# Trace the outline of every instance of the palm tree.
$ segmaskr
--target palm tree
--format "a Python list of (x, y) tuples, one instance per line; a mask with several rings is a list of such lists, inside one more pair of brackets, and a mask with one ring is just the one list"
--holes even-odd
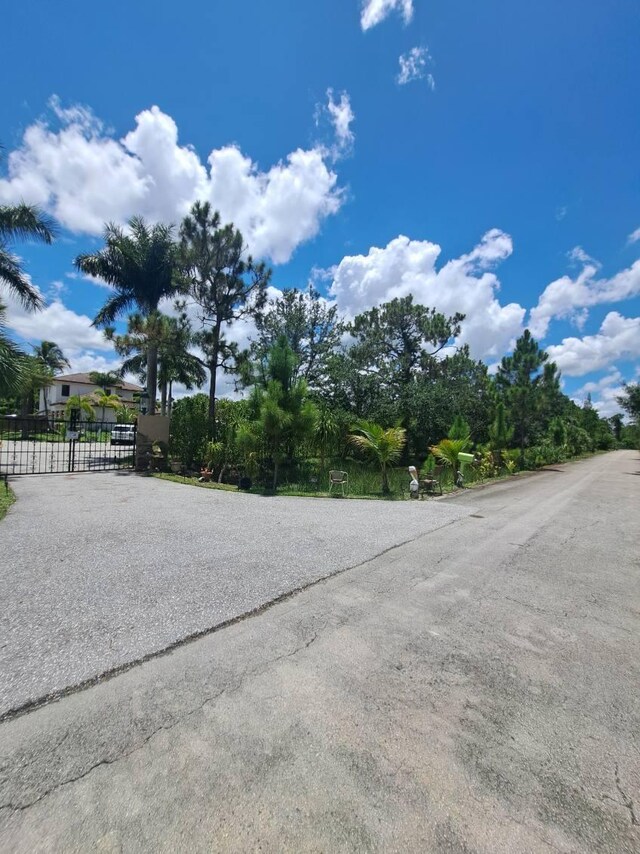
[(362, 420), (355, 424), (352, 429), (354, 433), (349, 437), (349, 442), (359, 449), (367, 456), (371, 458), (379, 464), (382, 477), (382, 494), (389, 494), (390, 490), (388, 478), (388, 466), (399, 459), (406, 442), (406, 430), (401, 427), (394, 427), (386, 429), (375, 423)]
[(8, 336), (5, 332), (6, 307), (0, 302), (0, 397), (12, 397), (20, 394), (23, 384), (26, 355)]
[(43, 299), (22, 269), (20, 259), (9, 250), (9, 243), (18, 240), (36, 240), (49, 244), (53, 241), (55, 234), (55, 226), (54, 221), (36, 207), (24, 204), (17, 205), (0, 205), (0, 284), (4, 285), (18, 297), (25, 307), (35, 310), (43, 307)]
[(95, 413), (93, 408), (87, 395), (74, 395), (68, 398), (65, 410), (68, 419), (71, 421), (77, 420), (78, 413), (84, 413), (90, 421), (95, 420)]
[[(70, 368), (70, 362), (64, 355), (60, 347), (54, 342), (43, 340), (40, 345), (34, 346), (34, 356), (43, 366), (46, 374), (52, 377), (65, 368)], [(45, 415), (48, 416), (47, 385), (43, 386), (43, 392)]]
[(459, 453), (464, 451), (470, 445), (470, 438), (454, 439), (447, 438), (440, 441), (437, 445), (430, 447), (431, 452), (442, 465), (452, 469), (453, 475), (453, 483), (456, 484), (458, 479), (457, 475), (459, 464)]
[(121, 386), (122, 381), (119, 375), (114, 371), (103, 372), (93, 371), (89, 373), (89, 378), (92, 383), (103, 390), (109, 389), (115, 387)]
[(143, 382), (147, 382), (146, 357), (150, 344), (155, 344), (158, 356), (158, 384), (161, 394), (161, 415), (170, 414), (172, 384), (179, 381), (189, 390), (202, 385), (207, 378), (202, 362), (187, 350), (192, 340), (191, 330), (185, 315), (175, 318), (157, 312), (145, 318), (138, 314), (131, 315), (128, 320), (127, 331), (124, 335), (115, 335), (112, 330), (107, 330), (107, 337), (114, 342), (116, 352), (121, 356), (129, 357), (123, 363), (120, 370), (121, 376), (128, 373), (137, 375)]
[[(107, 225), (104, 232), (105, 247), (96, 253), (79, 255), (75, 260), (75, 266), (83, 273), (98, 277), (113, 287), (114, 292), (107, 300), (94, 319), (94, 326), (108, 326), (129, 309), (137, 309), (143, 317), (148, 318), (157, 314), (160, 301), (164, 298), (174, 296), (179, 289), (177, 271), (177, 253), (173, 238), (173, 227), (160, 224), (150, 226), (141, 217), (134, 217), (129, 222), (127, 231), (114, 224)], [(146, 353), (149, 402), (149, 413), (155, 415), (158, 353), (157, 342), (150, 340)]]
[(94, 404), (101, 407), (101, 421), (105, 422), (105, 408), (117, 409), (122, 406), (122, 401), (118, 395), (111, 393), (107, 393), (105, 389), (101, 389), (90, 396)]

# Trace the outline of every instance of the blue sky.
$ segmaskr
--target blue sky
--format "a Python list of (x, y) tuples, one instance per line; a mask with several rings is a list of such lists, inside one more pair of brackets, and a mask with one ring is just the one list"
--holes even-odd
[(396, 295), (413, 292), (419, 300), (447, 312), (466, 311), (462, 337), (475, 355), (496, 363), (526, 324), (538, 335), (562, 369), (566, 391), (579, 399), (590, 391), (604, 414), (612, 414), (621, 381), (636, 378), (640, 353), (640, 230), (640, 164), (640, 8), (635, 0), (516, 3), (511, 0), (307, 0), (247, 0), (226, 4), (188, 0), (179, 4), (146, 0), (95, 5), (69, 0), (63, 6), (33, 1), (10, 5), (4, 21), (12, 37), (3, 47), (3, 98), (0, 104), (0, 138), (5, 148), (0, 201), (24, 199), (41, 204), (57, 216), (64, 228), (55, 247), (16, 246), (50, 306), (38, 315), (27, 316), (11, 302), (9, 320), (18, 339), (52, 338), (68, 351), (77, 370), (108, 366), (115, 358), (88, 321), (107, 293), (100, 285), (69, 276), (74, 255), (99, 244), (100, 224), (107, 219), (123, 220), (135, 213), (177, 222), (195, 196), (205, 196), (242, 227), (252, 249), (274, 263), (274, 287), (304, 286), (312, 276), (347, 315)]

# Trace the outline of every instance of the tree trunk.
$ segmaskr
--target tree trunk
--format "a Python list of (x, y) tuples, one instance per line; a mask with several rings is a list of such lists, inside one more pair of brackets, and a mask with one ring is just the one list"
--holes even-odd
[(170, 379), (168, 386), (168, 406), (167, 413), (170, 417), (171, 416), (172, 408), (172, 382)]
[(167, 383), (165, 379), (161, 385), (161, 415), (164, 416), (167, 414)]
[(389, 494), (390, 490), (388, 479), (387, 470), (386, 465), (382, 465), (382, 493), (385, 495)]
[(211, 424), (211, 430), (212, 440), (215, 441), (217, 432), (215, 419), (216, 397), (217, 368), (219, 359), (220, 335), (220, 323), (214, 327), (213, 334), (213, 338), (209, 363), (210, 376), (208, 413)]
[(278, 468), (278, 463), (277, 459), (274, 459), (274, 464), (273, 487), (274, 494), (277, 490)]
[(155, 415), (157, 391), (157, 373), (158, 351), (157, 345), (149, 343), (147, 351), (147, 392), (149, 399), (149, 405), (148, 414)]

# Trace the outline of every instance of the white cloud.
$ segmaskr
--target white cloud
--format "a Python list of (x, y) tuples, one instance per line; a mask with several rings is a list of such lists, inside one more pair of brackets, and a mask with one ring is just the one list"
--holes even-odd
[(628, 240), (629, 243), (635, 243), (639, 241), (640, 241), (640, 227), (639, 227), (629, 235)]
[(549, 284), (540, 296), (537, 305), (531, 312), (529, 326), (534, 337), (542, 338), (546, 335), (551, 320), (555, 318), (569, 318), (583, 324), (586, 319), (585, 310), (595, 305), (624, 300), (640, 294), (640, 260), (610, 278), (596, 279), (600, 266), (584, 253), (586, 264), (575, 280), (566, 275)]
[[(324, 219), (337, 212), (343, 200), (335, 172), (328, 165), (332, 152), (321, 146), (295, 150), (267, 170), (262, 170), (234, 144), (212, 150), (205, 165), (191, 147), (178, 144), (178, 128), (174, 120), (155, 106), (136, 115), (136, 127), (120, 140), (114, 139), (86, 106), (63, 109), (55, 98), (50, 104), (60, 126), (53, 130), (45, 120), (34, 123), (25, 130), (21, 146), (8, 155), (8, 177), (0, 180), (0, 202), (11, 203), (22, 199), (48, 209), (69, 231), (100, 234), (106, 221), (124, 222), (135, 213), (154, 221), (178, 222), (196, 199), (210, 200), (225, 221), (231, 221), (241, 229), (254, 255), (268, 257), (275, 263), (287, 262), (298, 245), (316, 236)], [(348, 141), (353, 114), (346, 94), (338, 103), (331, 101), (338, 145)]]
[(341, 93), (339, 102), (335, 101), (333, 91), (330, 87), (326, 93), (328, 98), (327, 109), (330, 119), (335, 131), (336, 140), (335, 153), (336, 157), (341, 154), (349, 152), (353, 145), (355, 137), (350, 125), (355, 121), (355, 116), (352, 109), (349, 96), (345, 91)]
[(361, 26), (363, 31), (366, 31), (385, 20), (392, 11), (396, 10), (400, 12), (406, 25), (410, 22), (413, 16), (413, 0), (363, 0), (361, 12)]
[(619, 370), (615, 369), (611, 373), (597, 381), (588, 382), (574, 393), (572, 399), (580, 406), (590, 394), (592, 404), (601, 417), (609, 417), (622, 410), (617, 401), (617, 397), (623, 393), (623, 378)]
[(548, 346), (547, 351), (551, 360), (555, 362), (563, 373), (569, 376), (583, 376), (595, 371), (607, 369), (619, 360), (632, 360), (640, 358), (640, 317), (627, 318), (614, 311), (607, 313), (599, 330), (596, 334), (580, 337), (570, 337), (563, 339), (560, 344)]
[(108, 351), (113, 349), (111, 344), (105, 340), (103, 334), (91, 325), (91, 320), (87, 315), (78, 314), (65, 306), (59, 297), (54, 298), (43, 310), (35, 312), (27, 312), (12, 296), (6, 299), (8, 305), (7, 326), (23, 339), (31, 343), (38, 343), (42, 340), (50, 340), (58, 344), (66, 354), (70, 351), (78, 352), (85, 349)]
[(600, 263), (593, 258), (580, 246), (576, 246), (566, 254), (569, 260), (577, 264), (591, 264), (599, 268), (601, 267)]
[(400, 70), (397, 76), (396, 80), (399, 85), (404, 85), (413, 81), (422, 79), (426, 77), (427, 83), (432, 90), (435, 89), (435, 80), (432, 74), (427, 74), (427, 65), (432, 61), (429, 51), (427, 47), (414, 47), (408, 52), (399, 57)]
[(501, 357), (521, 332), (525, 309), (515, 303), (502, 306), (496, 296), (500, 283), (490, 268), (511, 255), (513, 248), (511, 237), (496, 228), (486, 233), (480, 243), (469, 253), (447, 263), (437, 271), (436, 263), (441, 253), (441, 247), (428, 241), (413, 241), (403, 236), (397, 237), (384, 248), (372, 247), (367, 255), (347, 256), (335, 267), (331, 293), (341, 310), (351, 317), (364, 310), (394, 298), (413, 294), (416, 302), (432, 307), (448, 315), (460, 312), (467, 314), (457, 344), (468, 344), (475, 358)]

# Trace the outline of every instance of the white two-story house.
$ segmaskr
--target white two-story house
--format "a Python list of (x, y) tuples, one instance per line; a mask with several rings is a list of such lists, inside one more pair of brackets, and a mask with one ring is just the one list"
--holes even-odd
[[(89, 374), (85, 373), (77, 373), (57, 376), (51, 379), (51, 384), (45, 389), (40, 390), (39, 403), (39, 414), (63, 415), (69, 398), (77, 395), (82, 396), (88, 396), (90, 402), (94, 409), (97, 420), (113, 423), (117, 420), (114, 408), (105, 407), (104, 411), (95, 403), (94, 396), (100, 393), (102, 388), (91, 381)], [(143, 391), (140, 386), (124, 381), (119, 381), (112, 386), (105, 389), (107, 393), (117, 395), (124, 405), (137, 409), (138, 405), (134, 395)]]

